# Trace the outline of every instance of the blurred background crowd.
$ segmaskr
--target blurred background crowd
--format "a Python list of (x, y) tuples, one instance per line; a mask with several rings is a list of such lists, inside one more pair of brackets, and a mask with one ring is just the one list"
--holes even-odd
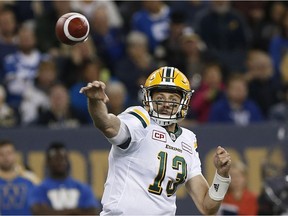
[[(141, 87), (151, 72), (162, 66), (170, 66), (177, 67), (189, 78), (191, 86), (195, 91), (191, 99), (188, 116), (181, 124), (188, 127), (196, 125), (219, 123), (228, 123), (241, 126), (262, 122), (276, 122), (284, 125), (288, 123), (288, 1), (202, 1), (198, 0), (178, 1), (100, 1), (96, 0), (62, 1), (4, 1), (0, 2), (0, 128), (11, 128), (41, 126), (55, 129), (74, 128), (92, 124), (87, 108), (86, 96), (79, 94), (79, 89), (94, 80), (100, 80), (106, 83), (106, 92), (110, 100), (107, 105), (110, 112), (118, 115), (129, 106), (142, 104)], [(230, 169), (234, 180), (218, 214), (280, 214), (288, 212), (287, 202), (288, 194), (288, 177), (281, 172), (281, 178), (266, 182), (259, 197), (247, 190), (247, 174), (246, 165), (238, 162)], [(88, 18), (90, 25), (90, 33), (87, 41), (73, 46), (62, 45), (57, 39), (55, 33), (55, 25), (59, 17), (67, 12), (80, 12)], [(0, 159), (14, 154), (13, 142), (4, 140), (0, 146)], [(66, 150), (62, 145), (56, 145), (60, 160), (67, 159)], [(36, 205), (34, 210), (51, 214), (52, 210)], [(10, 157), (11, 170), (14, 178), (14, 157)], [(266, 166), (264, 170), (276, 173), (276, 168)], [(93, 211), (100, 206), (92, 197)], [(263, 179), (272, 175), (263, 172)], [(6, 167), (5, 163), (0, 163), (1, 168)]]
[[(288, 3), (284, 1), (196, 1), (106, 1), (88, 0), (90, 1), (0, 1), (0, 127), (7, 127), (41, 125), (56, 128), (76, 127), (92, 123), (87, 110), (85, 96), (78, 93), (79, 89), (87, 83), (97, 79), (107, 83), (107, 93), (110, 98), (108, 106), (111, 112), (118, 114), (130, 105), (141, 105), (140, 85), (145, 83), (146, 76), (159, 67), (167, 65), (177, 67), (188, 77), (195, 92), (191, 99), (189, 116), (182, 124), (186, 126), (217, 122), (228, 122), (238, 125), (245, 125), (255, 122), (271, 121), (288, 122)], [(86, 42), (71, 46), (60, 44), (55, 35), (55, 25), (59, 16), (72, 11), (84, 14), (90, 22), (90, 35)]]

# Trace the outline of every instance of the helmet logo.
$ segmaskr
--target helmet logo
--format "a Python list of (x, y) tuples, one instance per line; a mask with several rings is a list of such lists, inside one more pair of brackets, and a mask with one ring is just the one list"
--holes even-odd
[(155, 74), (153, 74), (150, 78), (149, 80), (152, 81), (154, 78), (155, 80)]
[(188, 83), (184, 80), (181, 80), (184, 85), (186, 85)]

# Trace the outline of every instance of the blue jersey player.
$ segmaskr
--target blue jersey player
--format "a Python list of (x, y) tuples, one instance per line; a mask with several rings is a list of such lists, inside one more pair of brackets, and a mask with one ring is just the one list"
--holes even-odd
[(39, 183), (39, 179), (31, 172), (24, 169), (19, 165), (17, 164), (16, 155), (16, 151), (13, 143), (9, 140), (1, 140), (0, 143), (0, 215), (32, 215), (28, 203), (28, 198), (30, 195), (30, 193), (35, 186), (35, 184)]
[(33, 214), (38, 215), (38, 214), (61, 215), (81, 215), (96, 214), (99, 212), (100, 206), (93, 193), (91, 188), (87, 185), (76, 180), (69, 176), (69, 166), (68, 153), (66, 147), (61, 143), (52, 143), (47, 150), (46, 154), (47, 166), (49, 172), (49, 176), (38, 186), (34, 190), (30, 198), (30, 203)]

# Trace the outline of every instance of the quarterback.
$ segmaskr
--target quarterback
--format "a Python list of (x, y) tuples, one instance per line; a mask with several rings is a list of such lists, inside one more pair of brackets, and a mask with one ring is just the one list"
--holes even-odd
[(110, 100), (105, 93), (105, 83), (98, 81), (89, 83), (79, 91), (88, 97), (88, 109), (95, 126), (102, 132), (112, 145), (109, 157), (109, 170), (102, 199), (103, 209), (100, 215), (176, 215), (176, 190), (184, 184), (199, 211), (203, 214), (216, 214), (229, 186), (231, 179), (229, 173), (231, 162), (229, 153), (222, 146), (217, 147), (214, 157), (214, 163), (216, 170), (214, 180), (210, 187), (202, 174), (200, 161), (197, 150), (197, 141), (194, 133), (179, 126), (178, 122), (185, 118), (192, 93), (189, 82), (185, 75), (176, 68), (172, 67), (161, 67), (150, 75), (142, 87), (143, 93), (143, 106), (130, 107), (118, 116), (108, 113), (106, 104)]

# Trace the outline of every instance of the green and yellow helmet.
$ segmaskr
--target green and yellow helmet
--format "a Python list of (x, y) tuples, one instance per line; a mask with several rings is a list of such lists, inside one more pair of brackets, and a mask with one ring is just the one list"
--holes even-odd
[[(181, 71), (174, 67), (161, 67), (155, 71), (150, 74), (145, 83), (142, 87), (143, 97), (143, 102), (144, 106), (148, 108), (149, 114), (154, 121), (158, 124), (162, 126), (166, 126), (171, 124), (176, 123), (183, 119), (187, 114), (189, 102), (193, 91), (191, 89), (189, 81), (185, 75)], [(170, 115), (165, 115), (157, 113), (157, 109), (156, 111), (153, 107), (152, 94), (155, 91), (163, 91), (174, 92), (179, 93), (182, 97), (181, 101), (178, 108), (177, 112), (173, 114), (173, 110)]]

